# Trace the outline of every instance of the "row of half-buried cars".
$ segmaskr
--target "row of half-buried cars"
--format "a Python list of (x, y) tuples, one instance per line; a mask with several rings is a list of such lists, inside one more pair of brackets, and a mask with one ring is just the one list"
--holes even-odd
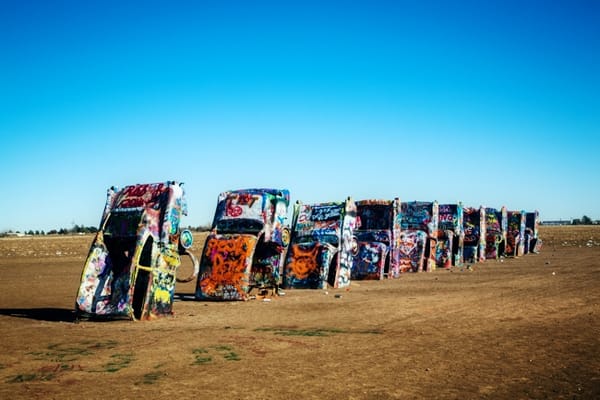
[[(352, 280), (398, 278), (402, 273), (424, 271), (539, 251), (542, 242), (538, 237), (539, 213), (487, 208), (468, 208), (459, 204), (439, 204), (435, 202), (402, 202), (398, 199), (353, 201), (350, 197), (343, 201), (314, 204), (294, 203), (291, 223), (287, 220), (291, 194), (285, 189), (249, 189), (223, 192), (219, 196), (211, 230), (199, 258), (189, 251), (193, 241), (192, 233), (179, 227), (181, 217), (187, 214), (183, 185), (169, 180), (163, 183), (132, 185), (119, 190), (110, 187), (100, 225), (84, 265), (76, 300), (77, 317), (146, 319), (172, 314), (176, 282), (196, 281), (194, 299), (199, 300), (247, 300), (253, 289), (279, 291), (281, 287), (318, 289), (347, 287)], [(191, 257), (195, 272), (187, 278), (176, 277), (183, 254)]]

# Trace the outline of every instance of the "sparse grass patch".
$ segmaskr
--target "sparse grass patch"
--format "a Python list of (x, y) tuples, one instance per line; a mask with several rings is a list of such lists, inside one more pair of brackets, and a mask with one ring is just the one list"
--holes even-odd
[(124, 354), (114, 354), (110, 357), (114, 360), (107, 363), (103, 366), (105, 372), (116, 372), (129, 366), (129, 365), (134, 359), (133, 354), (129, 353)]
[(213, 357), (211, 354), (216, 352), (223, 357), (226, 361), (238, 361), (242, 358), (235, 352), (234, 352), (232, 347), (227, 345), (217, 345), (208, 348), (208, 349), (201, 348), (197, 348), (193, 350), (193, 354), (195, 354), (195, 360), (191, 365), (200, 365), (209, 363), (213, 361)]
[(254, 331), (265, 332), (273, 332), (275, 335), (290, 336), (324, 337), (339, 334), (380, 334), (383, 332), (379, 330), (360, 330), (356, 331), (350, 330), (345, 330), (334, 328), (323, 328), (303, 329), (281, 328), (258, 328)]
[(142, 380), (141, 383), (144, 384), (148, 384), (148, 385), (156, 383), (160, 378), (161, 377), (166, 375), (166, 373), (162, 371), (158, 371), (154, 372), (151, 372), (144, 375)]

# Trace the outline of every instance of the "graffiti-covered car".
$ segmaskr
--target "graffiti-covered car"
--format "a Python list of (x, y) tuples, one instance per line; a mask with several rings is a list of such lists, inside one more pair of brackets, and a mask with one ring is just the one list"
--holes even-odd
[(485, 217), (486, 219), (485, 208), (481, 207), (463, 207), (463, 214), (464, 237), (463, 244), (463, 261), (469, 263), (474, 263), (486, 260), (485, 259), (485, 249), (486, 243), (485, 238), (486, 232)]
[(526, 213), (526, 226), (525, 249), (525, 253), (534, 253), (536, 254), (540, 252), (542, 244), (542, 240), (539, 236), (539, 230), (540, 220), (539, 213), (536, 209), (536, 211)]
[(438, 228), (437, 243), (435, 255), (437, 268), (450, 268), (454, 265), (459, 267), (462, 263), (463, 257), (464, 236), (463, 213), (463, 206), (460, 202), (455, 204), (440, 204), (438, 208)]
[(334, 202), (314, 204), (303, 204), (297, 201), (294, 207), (292, 238), (288, 250), (284, 273), (284, 284), (286, 288), (324, 289), (330, 286), (336, 288), (345, 287), (350, 284), (353, 256), (356, 252), (357, 248), (356, 238), (353, 236), (356, 222), (356, 206), (353, 199), (349, 198), (342, 202)]
[(503, 206), (499, 209), (489, 207), (485, 208), (485, 226), (486, 230), (485, 235), (485, 259), (498, 259), (504, 255), (507, 243), (507, 214), (506, 207)]
[(76, 300), (76, 311), (78, 318), (91, 317), (145, 319), (172, 314), (172, 309), (177, 270), (181, 262), (180, 255), (188, 254), (196, 265), (195, 258), (186, 250), (192, 245), (193, 237), (189, 231), (180, 232), (180, 218), (187, 213), (182, 184), (171, 181), (163, 183), (130, 185), (120, 190), (113, 187), (107, 190), (107, 198), (99, 229), (94, 239), (84, 265)]
[(281, 275), (285, 251), (290, 239), (290, 232), (287, 223), (287, 215), (289, 203), (289, 191), (285, 189), (245, 189), (223, 192), (219, 196), (211, 231), (206, 240), (201, 259), (195, 294), (197, 300), (246, 300), (252, 288), (271, 289), (276, 293), (281, 282)]
[(400, 268), (401, 272), (411, 272), (430, 271), (434, 270), (436, 266), (435, 259), (435, 253), (438, 229), (438, 204), (436, 201), (432, 202), (421, 201), (401, 202), (401, 230), (398, 247), (400, 255)]
[(399, 239), (401, 230), (400, 219), (400, 199), (392, 200), (362, 200), (356, 202), (357, 214), (357, 221), (354, 233), (357, 240), (358, 249), (353, 258), (351, 280), (379, 280), (394, 274), (398, 275), (399, 269), (399, 255), (396, 244)]
[(506, 245), (505, 252), (507, 256), (512, 256), (516, 257), (524, 254), (525, 244), (526, 216), (524, 211), (507, 211), (507, 224)]

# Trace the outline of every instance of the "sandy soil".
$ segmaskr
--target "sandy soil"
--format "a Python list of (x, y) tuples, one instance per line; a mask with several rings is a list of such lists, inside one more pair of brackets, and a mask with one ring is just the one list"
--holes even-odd
[[(84, 260), (93, 236), (0, 238), (0, 399), (150, 398), (291, 399), (403, 399), (407, 398), (448, 399), (600, 399), (600, 227), (542, 227), (541, 234), (545, 244), (540, 254), (427, 273), (407, 274), (397, 280), (354, 282), (349, 290), (288, 290), (285, 296), (234, 303), (211, 303), (181, 300), (175, 303), (176, 316), (153, 321), (73, 322), (75, 297)], [(176, 287), (182, 298), (193, 292), (194, 282)], [(200, 254), (203, 237), (198, 237), (193, 251)], [(184, 264), (179, 274), (188, 275), (192, 265)]]

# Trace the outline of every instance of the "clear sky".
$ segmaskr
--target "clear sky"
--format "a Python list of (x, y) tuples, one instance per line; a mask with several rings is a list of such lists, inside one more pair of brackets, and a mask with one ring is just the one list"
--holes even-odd
[(175, 180), (185, 182), (189, 213), (183, 225), (210, 224), (219, 192), (231, 189), (267, 187), (290, 189), (292, 200), (308, 203), (341, 200), (347, 197), (437, 201), (541, 211), (541, 219), (600, 218), (600, 1), (315, 1), (187, 1), (49, 1), (3, 0), (0, 9), (0, 230), (42, 230), (99, 225), (107, 187)]

